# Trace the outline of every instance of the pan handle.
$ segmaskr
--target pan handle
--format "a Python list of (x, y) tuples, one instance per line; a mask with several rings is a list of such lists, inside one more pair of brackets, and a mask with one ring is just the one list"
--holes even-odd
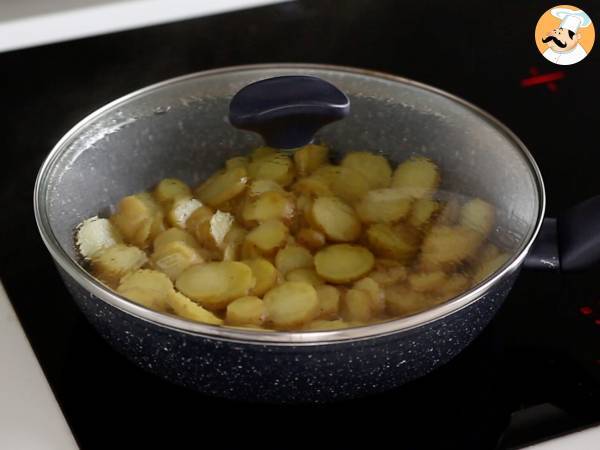
[(310, 76), (280, 76), (259, 81), (246, 86), (237, 93), (230, 102), (229, 121), (234, 127), (259, 133), (267, 145), (279, 149), (288, 149), (301, 147), (311, 142), (315, 133), (325, 125), (346, 117), (350, 110), (350, 100), (345, 94), (332, 84), (319, 78)]
[(546, 218), (543, 223), (540, 232), (525, 261), (525, 268), (559, 270), (563, 272), (575, 272), (583, 270), (592, 266), (600, 261), (600, 196), (596, 196), (576, 205), (568, 210), (557, 218)]

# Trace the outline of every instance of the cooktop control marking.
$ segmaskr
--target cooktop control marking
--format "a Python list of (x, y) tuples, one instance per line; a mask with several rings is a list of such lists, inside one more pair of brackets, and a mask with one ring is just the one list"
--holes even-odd
[(556, 92), (558, 88), (556, 81), (564, 79), (566, 75), (564, 71), (555, 71), (544, 74), (540, 74), (536, 66), (532, 66), (529, 70), (531, 76), (521, 80), (521, 87), (525, 88), (541, 84), (545, 84), (551, 92)]

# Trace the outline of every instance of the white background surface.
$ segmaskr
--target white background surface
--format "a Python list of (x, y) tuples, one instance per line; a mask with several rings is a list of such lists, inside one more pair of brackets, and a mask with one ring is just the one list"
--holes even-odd
[(277, 3), (286, 0), (0, 0), (0, 52), (124, 30), (235, 10)]
[(0, 449), (13, 450), (68, 450), (77, 448), (75, 441), (33, 352), (2, 286), (0, 282)]

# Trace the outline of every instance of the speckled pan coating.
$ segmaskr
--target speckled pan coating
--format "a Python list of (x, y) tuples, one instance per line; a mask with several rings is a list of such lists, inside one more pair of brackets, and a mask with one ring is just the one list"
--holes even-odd
[[(526, 252), (539, 229), (544, 210), (543, 185), (535, 162), (515, 136), (481, 111), (443, 92), (409, 81), (358, 70), (326, 66), (268, 65), (219, 70), (180, 78), (131, 95), (104, 108), (77, 125), (57, 145), (39, 173), (34, 197), (36, 218), (41, 233), (75, 301), (104, 338), (137, 365), (172, 382), (215, 396), (266, 402), (323, 402), (360, 396), (390, 389), (427, 373), (454, 357), (485, 327), (510, 290)], [(248, 151), (261, 143), (255, 135), (233, 129), (226, 121), (229, 100), (241, 87), (264, 77), (305, 73), (321, 77), (342, 89), (352, 100), (351, 116), (321, 130), (318, 137), (336, 150), (335, 159), (350, 149), (376, 149), (396, 164), (415, 154), (432, 158), (440, 165), (443, 175), (442, 189), (470, 196), (480, 196), (495, 204), (499, 212), (494, 241), (513, 251), (513, 257), (499, 271), (466, 294), (413, 317), (374, 326), (316, 334), (296, 333), (282, 334), (262, 333), (258, 343), (249, 338), (247, 332), (195, 324), (147, 310), (110, 292), (79, 265), (73, 241), (73, 229), (84, 219), (99, 214), (105, 217), (121, 197), (149, 188), (163, 177), (178, 177), (194, 185), (222, 166), (225, 159)], [(314, 339), (312, 344), (291, 344), (299, 339)], [(287, 343), (268, 344), (273, 336)]]
[(466, 347), (486, 326), (506, 297), (516, 277), (516, 273), (503, 280), (494, 291), (450, 317), (409, 331), (352, 342), (323, 345), (297, 346), (280, 346), (227, 342), (178, 332), (141, 320), (112, 307), (89, 293), (61, 271), (68, 289), (85, 315), (98, 331), (113, 347), (140, 367), (169, 381), (206, 394), (240, 400), (275, 403), (326, 402), (358, 397), (391, 389), (426, 374), (450, 360)]

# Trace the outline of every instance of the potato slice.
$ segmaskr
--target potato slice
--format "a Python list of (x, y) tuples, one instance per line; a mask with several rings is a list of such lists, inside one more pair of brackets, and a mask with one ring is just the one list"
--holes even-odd
[(320, 197), (314, 200), (311, 210), (310, 218), (316, 228), (322, 231), (327, 237), (333, 241), (342, 242), (352, 242), (360, 236), (361, 226), (354, 209), (336, 197)]
[(289, 272), (295, 269), (304, 268), (310, 268), (314, 266), (313, 257), (309, 250), (303, 247), (296, 245), (289, 245), (278, 251), (275, 260), (275, 264), (279, 272), (284, 276)]
[(444, 283), (437, 287), (435, 291), (437, 295), (436, 303), (439, 303), (455, 297), (467, 291), (471, 286), (471, 279), (465, 275), (460, 273), (456, 273), (447, 277)]
[(416, 254), (419, 248), (419, 235), (413, 228), (404, 224), (399, 224), (394, 227), (387, 224), (374, 224), (367, 229), (366, 236), (371, 249), (380, 257), (395, 259), (403, 263), (409, 262)]
[(438, 211), (440, 210), (440, 204), (438, 201), (428, 198), (419, 198), (412, 204), (412, 208), (408, 219), (408, 223), (417, 228), (423, 228), (430, 224)]
[(277, 329), (290, 329), (302, 327), (317, 317), (319, 313), (319, 303), (316, 291), (310, 284), (302, 282), (285, 282), (266, 293), (264, 297), (264, 303), (266, 307), (269, 322)]
[(225, 169), (228, 170), (232, 169), (241, 168), (239, 167), (245, 168), (248, 166), (249, 162), (249, 158), (242, 156), (237, 156), (226, 160), (225, 165)]
[(295, 151), (294, 156), (294, 161), (299, 175), (303, 177), (309, 175), (321, 166), (328, 162), (328, 148), (322, 145), (309, 144)]
[(444, 204), (442, 206), (439, 214), (435, 221), (436, 224), (441, 225), (455, 225), (457, 222), (460, 214), (461, 208), (460, 202), (456, 197), (452, 197)]
[(459, 226), (450, 227), (446, 226), (437, 225), (432, 228), (423, 241), (420, 260), (421, 267), (427, 271), (451, 268), (455, 267), (474, 254), (482, 243), (482, 237), (478, 232), (465, 227)]
[(254, 246), (260, 252), (267, 255), (275, 253), (279, 248), (283, 246), (286, 241), (289, 232), (287, 227), (280, 221), (276, 220), (270, 220), (262, 223), (247, 234), (245, 241)]
[(266, 308), (263, 301), (259, 298), (255, 296), (247, 296), (236, 299), (227, 306), (225, 319), (227, 324), (234, 325), (252, 325), (261, 326), (267, 316)]
[(419, 272), (413, 273), (408, 276), (408, 284), (414, 291), (421, 292), (430, 292), (439, 289), (446, 282), (448, 277), (444, 271), (434, 271), (432, 272)]
[(361, 174), (366, 180), (370, 189), (386, 188), (390, 185), (391, 181), (392, 170), (386, 158), (381, 155), (374, 154), (370, 152), (362, 151), (360, 152), (349, 152), (344, 158), (341, 163), (342, 166), (355, 170)]
[(296, 268), (298, 269), (290, 270), (285, 276), (285, 281), (302, 281), (310, 284), (315, 288), (325, 282), (319, 277), (314, 268)]
[(223, 261), (238, 261), (241, 257), (241, 247), (243, 243), (248, 232), (238, 224), (234, 223), (229, 231), (225, 237), (223, 244), (222, 257)]
[(152, 309), (159, 311), (167, 311), (168, 307), (167, 300), (168, 294), (174, 291), (172, 282), (165, 274), (154, 270), (141, 269), (124, 276), (121, 280), (116, 291), (125, 297)]
[(192, 234), (199, 243), (210, 239), (210, 220), (214, 214), (213, 210), (205, 206), (203, 206), (191, 212), (193, 213), (188, 218), (185, 225), (186, 230)]
[(275, 267), (267, 260), (263, 258), (256, 258), (258, 259), (245, 260), (241, 262), (249, 266), (256, 281), (254, 286), (250, 291), (250, 295), (255, 296), (263, 296), (268, 291), (274, 287), (278, 279), (278, 273)]
[(353, 289), (357, 289), (365, 292), (369, 295), (370, 303), (370, 307), (372, 311), (374, 316), (380, 315), (384, 312), (385, 308), (385, 300), (384, 302), (385, 292), (381, 287), (375, 280), (370, 277), (360, 279), (353, 284)]
[(293, 200), (290, 196), (280, 192), (265, 192), (253, 200), (246, 203), (242, 212), (242, 218), (246, 224), (253, 224), (257, 222), (264, 222), (270, 220), (277, 219), (289, 225), (294, 217), (295, 208), (295, 204)]
[(479, 283), (494, 273), (508, 261), (510, 255), (507, 253), (502, 253), (491, 259), (480, 264), (475, 270), (473, 276), (473, 284)]
[(266, 157), (274, 156), (275, 155), (279, 153), (273, 148), (266, 146), (261, 146), (256, 148), (250, 153), (250, 160), (252, 161), (256, 161)]
[(213, 215), (210, 220), (210, 234), (217, 248), (222, 248), (227, 235), (231, 230), (234, 224), (234, 218), (231, 213), (224, 212), (217, 210)]
[(326, 237), (322, 232), (309, 228), (301, 228), (298, 232), (296, 236), (298, 243), (312, 250), (317, 250), (324, 246), (326, 242)]
[(320, 285), (315, 287), (319, 303), (319, 318), (325, 320), (332, 320), (338, 317), (340, 302), (340, 292), (336, 287), (329, 285)]
[(355, 245), (343, 244), (337, 244), (326, 247), (318, 252), (314, 257), (315, 267), (318, 274), (327, 281), (337, 284), (341, 284), (351, 282), (360, 279), (373, 269), (374, 262), (374, 258), (372, 253), (364, 247)]
[(312, 197), (327, 196), (332, 196), (333, 192), (330, 188), (330, 182), (321, 176), (313, 175), (308, 177), (302, 178), (295, 183), (292, 188), (294, 192)]
[(371, 304), (371, 299), (369, 293), (358, 289), (349, 289), (343, 297), (340, 308), (340, 314), (344, 321), (355, 321), (366, 322), (372, 319), (374, 315)]
[(490, 204), (478, 198), (474, 198), (466, 202), (460, 211), (459, 224), (465, 227), (469, 228), (478, 232), (485, 238), (490, 234), (494, 226), (495, 220), (495, 208)]
[(222, 325), (224, 321), (214, 314), (191, 300), (180, 293), (174, 290), (167, 295), (167, 303), (170, 307), (178, 316), (198, 322), (214, 325)]
[(407, 279), (408, 273), (407, 269), (397, 261), (391, 260), (395, 265), (381, 265), (381, 259), (376, 260), (376, 269), (368, 275), (371, 278), (381, 286), (384, 287), (396, 284)]
[(189, 198), (192, 196), (192, 192), (189, 186), (184, 182), (175, 178), (165, 178), (156, 186), (153, 192), (154, 197), (158, 202), (164, 206), (168, 206), (176, 200), (184, 198)]
[(294, 166), (292, 160), (286, 155), (282, 153), (278, 153), (263, 157), (253, 160), (248, 166), (248, 176), (254, 180), (263, 179), (272, 180), (283, 186), (287, 186), (293, 181), (295, 174)]
[(335, 196), (337, 196), (349, 204), (353, 204), (359, 201), (369, 190), (369, 183), (359, 172), (351, 168), (338, 166), (334, 176), (330, 185), (330, 187)]
[(232, 300), (247, 295), (255, 284), (255, 279), (249, 266), (240, 262), (225, 261), (223, 262), (213, 262), (191, 266), (181, 273), (175, 283), (178, 290), (191, 299), (199, 303), (206, 308), (212, 310), (224, 309)]
[(119, 283), (122, 277), (142, 267), (147, 261), (147, 256), (143, 251), (136, 247), (123, 244), (116, 244), (116, 245), (103, 249), (93, 255), (91, 262), (91, 272), (99, 279), (109, 286), (116, 287)]
[(183, 242), (189, 246), (189, 247), (196, 248), (198, 247), (198, 243), (194, 237), (188, 232), (179, 228), (173, 227), (164, 231), (156, 236), (153, 243), (153, 247), (155, 251), (164, 246), (170, 243), (179, 241)]
[(117, 228), (126, 241), (141, 248), (145, 248), (155, 236), (155, 235), (164, 230), (163, 217), (162, 211), (159, 205), (155, 201), (149, 193), (141, 193), (125, 197), (120, 201), (117, 207), (117, 212), (110, 217), (110, 220)]
[(257, 197), (263, 194), (268, 192), (272, 192), (285, 193), (285, 189), (278, 183), (272, 180), (266, 179), (262, 179), (258, 180), (255, 180), (251, 182), (247, 193), (248, 197)]
[(166, 274), (171, 280), (175, 280), (185, 269), (192, 265), (205, 262), (195, 247), (193, 247), (182, 241), (173, 241), (155, 249), (150, 258), (150, 260), (154, 268)]
[(394, 172), (392, 180), (392, 187), (402, 189), (406, 194), (416, 198), (421, 198), (431, 196), (438, 188), (440, 181), (440, 175), (438, 167), (434, 162), (427, 158), (421, 157), (413, 157), (399, 165)]
[(217, 207), (241, 194), (245, 190), (248, 179), (248, 174), (245, 167), (236, 167), (218, 173), (207, 180), (196, 189), (195, 194), (201, 202), (211, 207)]
[(100, 218), (96, 216), (85, 220), (76, 228), (76, 245), (82, 257), (88, 260), (101, 250), (123, 242), (121, 235), (108, 219)]
[(178, 228), (185, 229), (188, 220), (196, 210), (203, 206), (201, 202), (193, 198), (179, 198), (174, 201), (167, 214), (167, 220), (170, 225)]
[(402, 285), (398, 285), (386, 288), (385, 293), (386, 310), (388, 314), (395, 316), (402, 316), (412, 314), (426, 309), (432, 305), (431, 299), (425, 293), (413, 291)]
[(322, 331), (329, 330), (344, 329), (351, 326), (342, 320), (338, 319), (339, 320), (317, 320), (313, 321), (304, 327), (304, 330), (311, 331)]
[(403, 189), (386, 188), (369, 191), (360, 201), (356, 206), (356, 210), (361, 220), (366, 223), (389, 223), (396, 222), (407, 216), (411, 209), (413, 199), (407, 195)]

